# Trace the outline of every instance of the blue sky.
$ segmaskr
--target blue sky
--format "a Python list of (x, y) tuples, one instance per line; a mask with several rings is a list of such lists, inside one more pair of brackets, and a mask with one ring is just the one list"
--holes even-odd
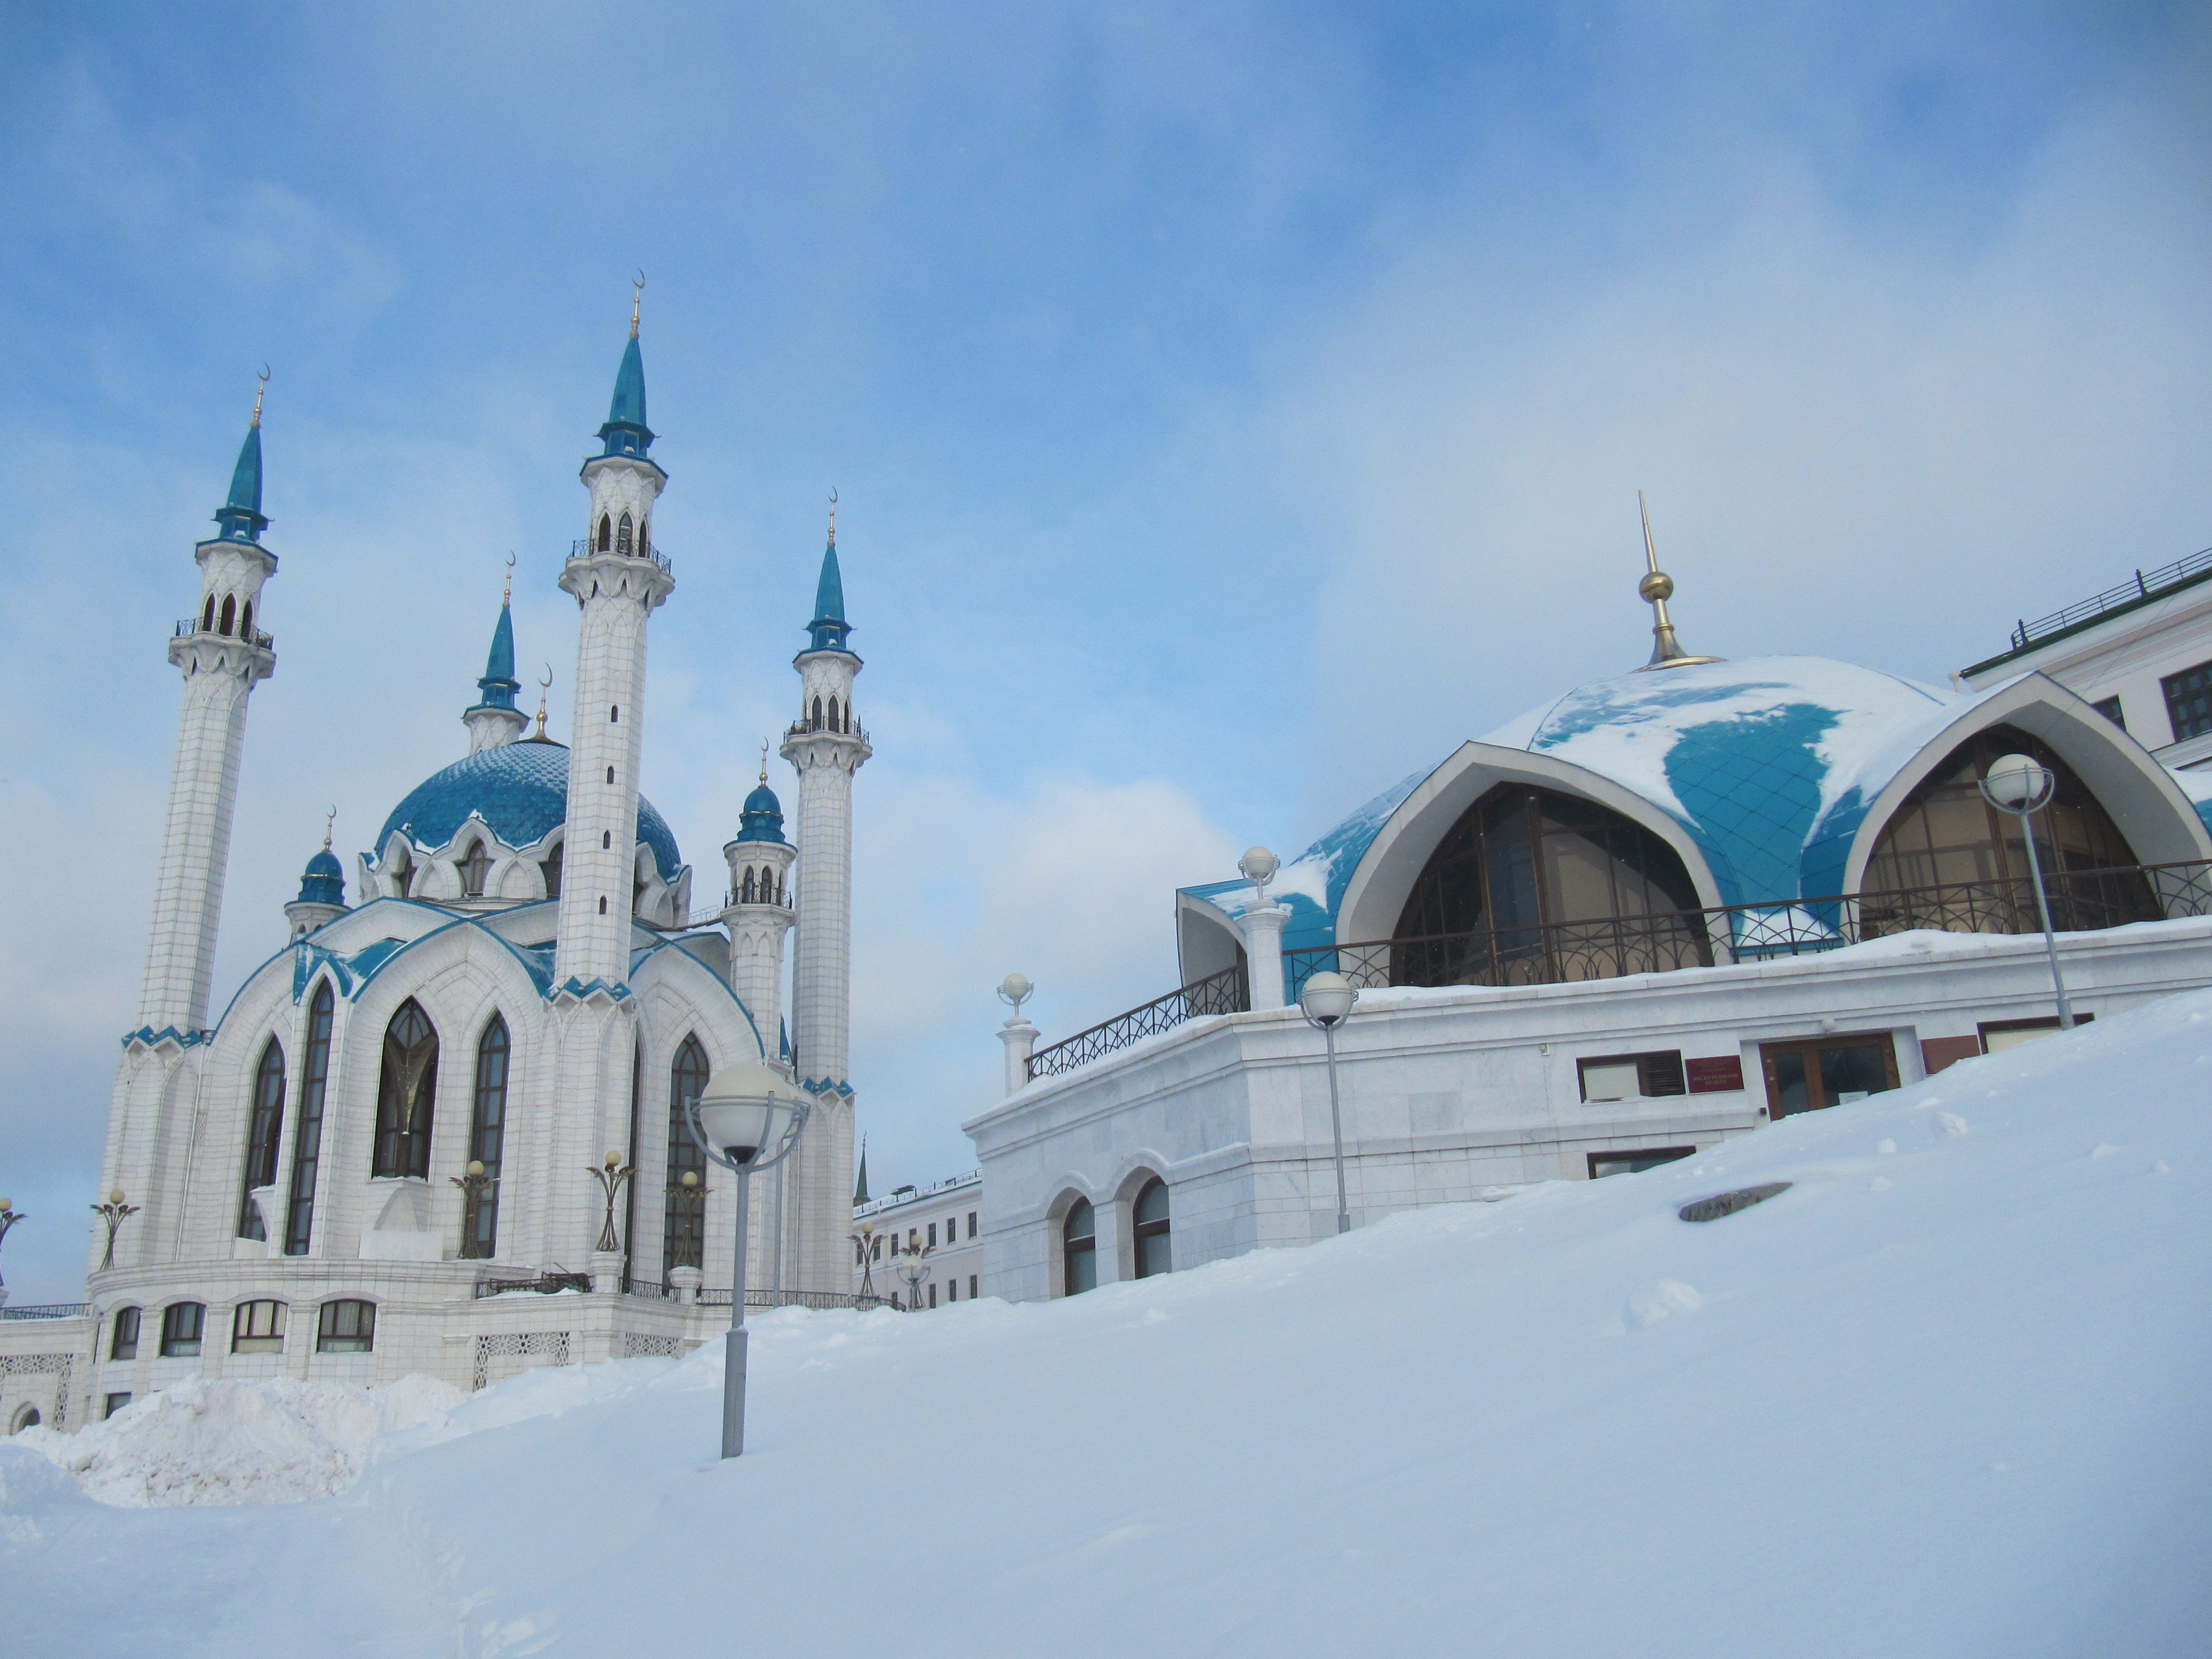
[(635, 267), (648, 273), (643, 339), (678, 592), (654, 620), (646, 781), (709, 892), (763, 735), (785, 722), (832, 486), (875, 758), (860, 778), (854, 1078), (878, 1187), (967, 1167), (957, 1121), (994, 1097), (997, 979), (1021, 969), (1054, 1036), (1172, 987), (1171, 886), (1224, 877), (1253, 841), (1290, 854), (1381, 786), (1574, 684), (1643, 660), (1634, 491), (1647, 489), (1686, 642), (1725, 655), (1811, 651), (1938, 681), (2030, 616), (2212, 542), (2207, 25), (2184, 6), (1121, 5), (7, 7), (0, 207), (0, 409), (16, 574), (0, 670), (18, 717), (0, 736), (0, 1188), (33, 1214), (0, 1261), (19, 1300), (74, 1296), (117, 1036), (132, 1014), (178, 694), (162, 644), (198, 590), (189, 550), (220, 496), (264, 361), (277, 675), (254, 697), (217, 975), (217, 1004), (283, 938), (282, 908), (333, 803), (343, 848), (359, 848), (406, 788), (453, 757), (512, 550), (520, 657), (553, 666), (561, 736), (574, 612), (552, 582), (583, 507), (574, 471), (611, 387)]

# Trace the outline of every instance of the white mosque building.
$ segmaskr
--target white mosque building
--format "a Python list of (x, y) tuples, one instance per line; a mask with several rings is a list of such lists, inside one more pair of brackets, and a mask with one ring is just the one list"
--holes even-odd
[[(214, 537), (197, 545), (201, 596), (167, 646), (185, 699), (140, 1007), (115, 1077), (102, 1178), (112, 1205), (94, 1238), (84, 1307), (0, 1322), (0, 1426), (75, 1425), (191, 1374), (386, 1381), (416, 1371), (477, 1387), (523, 1366), (682, 1351), (728, 1322), (734, 1193), (684, 1129), (684, 1106), (724, 1066), (763, 1061), (808, 1091), (814, 1106), (796, 1152), (755, 1188), (749, 1249), (754, 1300), (847, 1303), (854, 1095), (848, 1077), (852, 782), (872, 749), (853, 708), (855, 675), (833, 526), (799, 670), (801, 707), (781, 747), (799, 776), (794, 836), (763, 771), (729, 843), (725, 902), (702, 926), (691, 914), (693, 872), (641, 788), (648, 621), (677, 585), (653, 539), (653, 510), (669, 477), (653, 459), (635, 311), (599, 450), (580, 470), (589, 503), (559, 583), (580, 607), (572, 744), (553, 742), (517, 708), (512, 617), (503, 605), (466, 727), (466, 753), (403, 796), (357, 865), (353, 904), (329, 844), (308, 862), (285, 942), (210, 1018), (210, 973), (249, 697), (276, 665), (263, 593), (279, 562), (264, 544), (259, 400)], [(782, 1007), (786, 935), (793, 936), (791, 1010)]]

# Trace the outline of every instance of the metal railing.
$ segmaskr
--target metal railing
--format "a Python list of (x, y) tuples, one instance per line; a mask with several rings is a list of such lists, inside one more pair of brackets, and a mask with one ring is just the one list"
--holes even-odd
[(547, 1272), (529, 1279), (485, 1279), (477, 1280), (473, 1288), (474, 1297), (480, 1299), (513, 1291), (528, 1291), (547, 1295), (568, 1289), (588, 1292), (591, 1288), (590, 1275), (582, 1273)]
[(181, 637), (204, 632), (216, 634), (220, 637), (231, 637), (260, 648), (273, 649), (273, 636), (264, 631), (236, 627), (227, 634), (215, 627), (203, 628), (199, 618), (187, 617), (177, 620), (173, 631), (173, 637)]
[(50, 1304), (0, 1305), (0, 1320), (53, 1320), (84, 1316), (90, 1311), (88, 1304)]
[(2021, 620), (2012, 635), (2012, 649), (2018, 650), (2087, 621), (2179, 586), (2212, 568), (2212, 549), (2207, 549), (2164, 567), (2147, 572), (2137, 568), (2133, 580), (2034, 621)]
[[(1315, 971), (1340, 971), (1362, 989), (1398, 986), (1515, 986), (1566, 982), (1821, 952), (1915, 929), (2001, 936), (2038, 933), (2041, 926), (2031, 880), (2018, 877), (1547, 926), (1505, 928), (1295, 949), (1284, 952), (1292, 1000)], [(2212, 915), (2212, 862), (2187, 862), (2061, 872), (2045, 878), (2053, 927), (2060, 932), (2092, 932), (2143, 921)]]
[(663, 570), (672, 574), (672, 562), (653, 544), (640, 544), (634, 553), (618, 548), (596, 549), (591, 538), (573, 539), (570, 559), (581, 558), (602, 550), (611, 554), (648, 559), (656, 564)]
[(1250, 1003), (1245, 964), (1240, 963), (1192, 983), (1033, 1054), (1027, 1061), (1030, 1079), (1066, 1073), (1151, 1036), (1164, 1032), (1194, 1018), (1249, 1011)]
[[(862, 1310), (894, 1305), (890, 1298), (843, 1293), (747, 1290), (745, 1303), (747, 1308), (800, 1307), (818, 1310)], [(731, 1289), (701, 1289), (696, 1305), (728, 1308), (732, 1301)]]
[(817, 726), (803, 719), (787, 726), (786, 739), (789, 740), (810, 735), (838, 735), (851, 736), (864, 743), (869, 740), (865, 728), (856, 722), (848, 721), (842, 729), (832, 727), (826, 724)]

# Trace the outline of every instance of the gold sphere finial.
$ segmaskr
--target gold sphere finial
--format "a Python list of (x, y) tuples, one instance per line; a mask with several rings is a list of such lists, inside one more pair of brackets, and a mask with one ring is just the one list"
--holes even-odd
[(1647, 603), (1662, 601), (1672, 597), (1675, 589), (1672, 577), (1662, 571), (1652, 570), (1641, 579), (1638, 585), (1639, 596)]

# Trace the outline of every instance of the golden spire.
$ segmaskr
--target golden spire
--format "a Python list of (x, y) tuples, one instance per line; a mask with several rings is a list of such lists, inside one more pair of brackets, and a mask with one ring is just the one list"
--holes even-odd
[(835, 546), (836, 512), (839, 498), (837, 490), (833, 487), (830, 495), (828, 541), (830, 546)]
[(1715, 657), (1685, 654), (1680, 648), (1666, 604), (1675, 590), (1673, 578), (1659, 568), (1643, 490), (1638, 490), (1638, 502), (1649, 570), (1638, 583), (1639, 596), (1652, 605), (1655, 616), (1653, 631), (1655, 642), (1651, 658), (1638, 672), (1722, 661)]
[(270, 377), (270, 367), (265, 363), (258, 376), (251, 426), (258, 428), (261, 422), (264, 394), (266, 385)]
[(503, 608), (511, 605), (512, 586), (512, 573), (516, 562), (515, 556), (511, 551), (507, 561), (507, 569), (503, 591), (502, 602)]
[(642, 290), (646, 282), (644, 272), (640, 269), (634, 280), (633, 313), (630, 326), (630, 337), (638, 338)]
[(547, 690), (552, 682), (553, 675), (550, 663), (545, 665), (545, 672), (540, 682), (541, 689), (540, 704), (537, 715), (537, 726), (536, 739), (541, 741), (548, 740), (546, 734), (547, 707)]
[(324, 850), (330, 851), (332, 842), (332, 833), (337, 809), (334, 805), (330, 808), (326, 817), (326, 826), (325, 837), (323, 845)]
[(767, 781), (766, 761), (769, 745), (769, 739), (763, 738), (759, 773), (759, 781), (764, 787)]

